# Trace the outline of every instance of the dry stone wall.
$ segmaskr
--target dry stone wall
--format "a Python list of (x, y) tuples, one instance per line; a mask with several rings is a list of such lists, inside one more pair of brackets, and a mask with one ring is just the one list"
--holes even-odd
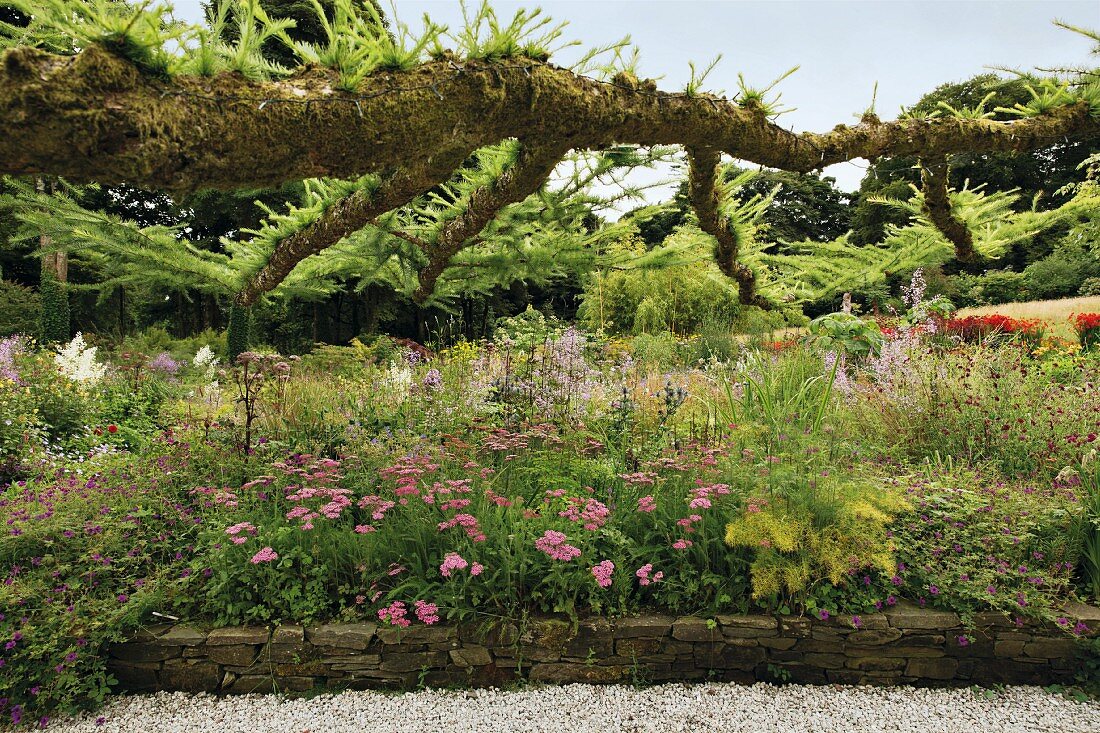
[[(710, 679), (749, 683), (759, 680), (813, 683), (953, 685), (1044, 684), (1072, 682), (1080, 663), (1078, 642), (1057, 627), (1019, 626), (994, 615), (977, 619), (977, 629), (964, 630), (956, 614), (902, 605), (885, 613), (861, 617), (861, 628), (853, 628), (849, 619), (820, 621), (803, 617), (719, 615), (714, 619), (652, 615), (612, 620), (597, 618), (574, 623), (558, 619), (532, 619), (521, 625), (511, 622), (393, 628), (370, 623), (204, 629), (192, 625), (150, 626), (131, 641), (110, 647), (110, 667), (124, 688), (132, 691), (171, 690), (235, 693), (308, 690), (503, 685), (521, 678), (540, 683), (637, 683)], [(974, 640), (961, 646), (957, 637), (968, 633)], [(1094, 615), (1093, 629), (1100, 620), (1095, 609), (1085, 609)]]

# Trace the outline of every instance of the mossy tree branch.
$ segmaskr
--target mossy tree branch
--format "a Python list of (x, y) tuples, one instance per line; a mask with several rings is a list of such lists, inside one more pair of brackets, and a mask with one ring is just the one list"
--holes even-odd
[(953, 215), (949, 193), (949, 166), (946, 156), (924, 157), (920, 160), (922, 192), (924, 201), (924, 212), (935, 226), (954, 247), (957, 260), (966, 263), (974, 263), (981, 257), (974, 247), (973, 235), (966, 223)]
[[(1100, 124), (1084, 101), (1055, 107), (1039, 115), (1011, 122), (950, 117), (841, 125), (828, 132), (794, 134), (774, 124), (760, 109), (700, 94), (662, 93), (652, 85), (590, 79), (541, 61), (519, 58), (498, 62), (445, 60), (425, 63), (405, 72), (378, 71), (365, 78), (354, 94), (339, 91), (335, 71), (306, 66), (281, 82), (253, 82), (225, 72), (214, 77), (180, 76), (167, 80), (146, 75), (131, 63), (93, 44), (75, 56), (58, 56), (28, 48), (11, 49), (0, 55), (0, 116), (5, 122), (5, 135), (0, 138), (0, 173), (61, 175), (76, 181), (122, 182), (180, 192), (212, 187), (226, 189), (270, 186), (311, 177), (353, 179), (370, 172), (383, 177), (379, 189), (353, 195), (329, 207), (314, 224), (282, 241), (240, 294), (238, 303), (249, 304), (284, 278), (296, 264), (446, 180), (470, 152), (509, 138), (546, 143), (553, 151), (599, 149), (618, 143), (646, 146), (680, 144), (692, 151), (693, 198), (702, 228), (718, 237), (734, 236), (720, 220), (714, 178), (720, 153), (774, 168), (805, 172), (852, 159), (912, 155), (935, 161), (957, 152), (1019, 152), (1042, 147), (1057, 139), (1100, 137)], [(554, 167), (549, 154), (519, 180), (485, 191), (485, 199), (453, 223), (458, 230), (442, 238), (420, 285), (432, 281), (434, 271), (489, 221), (496, 211), (524, 191), (533, 192)], [(751, 272), (737, 261), (736, 247), (719, 239), (720, 266), (735, 278), (748, 302), (758, 301)], [(933, 189), (929, 214), (942, 219), (942, 211)]]
[(491, 184), (476, 189), (471, 193), (461, 214), (445, 224), (435, 242), (423, 248), (429, 263), (418, 272), (418, 287), (412, 298), (418, 303), (424, 303), (433, 293), (437, 282), (456, 254), (478, 241), (476, 237), (504, 206), (523, 200), (538, 191), (568, 150), (568, 146), (536, 139), (522, 143), (516, 160), (506, 172)]
[(722, 213), (720, 206), (719, 179), (721, 175), (720, 154), (716, 149), (707, 147), (688, 147), (690, 201), (699, 221), (700, 230), (716, 238), (715, 259), (721, 271), (737, 283), (740, 301), (747, 305), (766, 305), (756, 292), (756, 277), (752, 269), (739, 260), (740, 246), (737, 236)]
[(145, 76), (129, 62), (95, 46), (69, 58), (27, 48), (10, 49), (0, 56), (0, 118), (5, 120), (5, 135), (0, 142), (0, 174), (57, 174), (78, 182), (126, 183), (173, 191), (270, 186), (311, 177), (351, 178), (423, 162), (450, 148), (474, 150), (508, 138), (555, 141), (575, 149), (600, 149), (615, 143), (647, 146), (672, 144), (714, 148), (733, 157), (776, 168), (804, 172), (856, 158), (909, 155), (930, 157), (958, 152), (1019, 152), (1041, 147), (1058, 138), (1100, 136), (1100, 120), (1092, 118), (1085, 102), (1057, 107), (1040, 116), (1009, 122), (943, 117), (837, 127), (826, 133), (790, 133), (756, 110), (705, 95), (671, 94), (586, 78), (547, 63), (519, 58), (501, 62), (428, 62), (406, 72), (377, 72), (366, 78), (355, 95), (337, 91), (334, 72), (309, 66), (281, 82), (251, 82), (230, 73), (210, 78), (182, 76), (167, 81)]

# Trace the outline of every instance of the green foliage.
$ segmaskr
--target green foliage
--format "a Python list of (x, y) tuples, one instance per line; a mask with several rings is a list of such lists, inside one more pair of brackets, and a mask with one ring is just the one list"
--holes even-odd
[(16, 334), (33, 334), (39, 332), (38, 321), (41, 310), (40, 298), (38, 293), (32, 289), (7, 280), (0, 279), (0, 338)]
[(850, 356), (854, 358), (864, 358), (878, 354), (882, 347), (884, 340), (880, 329), (874, 321), (863, 319), (849, 313), (838, 312), (824, 315), (809, 321), (807, 342), (815, 348), (826, 353), (833, 352)]
[(798, 488), (748, 498), (744, 512), (726, 527), (725, 542), (732, 547), (747, 548), (753, 552), (751, 571), (753, 599), (767, 608), (800, 606), (812, 609), (820, 604), (813, 599), (814, 584), (826, 580), (836, 588), (854, 585), (865, 573), (891, 575), (897, 566), (888, 526), (893, 516), (907, 506), (900, 496), (875, 484), (830, 477), (822, 486), (808, 492)]
[(1028, 295), (1034, 299), (1050, 299), (1077, 295), (1086, 278), (1100, 276), (1100, 262), (1093, 253), (1085, 251), (1083, 247), (1064, 244), (1048, 256), (1029, 265), (1023, 273)]
[(1029, 295), (1028, 282), (1025, 275), (1007, 270), (990, 270), (975, 278), (970, 281), (971, 297), (978, 304), (989, 304), (993, 305), (1028, 300)]
[(1080, 483), (1083, 510), (1079, 516), (1076, 530), (1081, 538), (1082, 544), (1081, 559), (1087, 588), (1094, 602), (1100, 602), (1100, 464), (1093, 450), (1082, 460), (1079, 471), (1067, 472), (1067, 479), (1076, 478)]
[(514, 316), (501, 318), (497, 320), (494, 330), (494, 339), (496, 343), (524, 352), (529, 352), (558, 336), (564, 328), (563, 324), (547, 318), (540, 312), (528, 306), (526, 310)]
[(235, 304), (230, 307), (229, 324), (227, 332), (227, 351), (230, 362), (234, 361), (241, 354), (249, 350), (251, 338), (251, 310)]
[[(650, 252), (649, 257), (670, 255), (672, 262), (655, 270), (647, 268), (613, 269), (609, 272), (598, 271), (586, 281), (579, 317), (590, 327), (612, 333), (655, 333), (666, 331), (681, 334), (692, 333), (708, 320), (731, 322), (740, 309), (736, 288), (706, 255), (710, 245), (697, 229), (681, 228), (668, 241), (665, 247)], [(639, 253), (640, 247), (636, 240), (628, 239), (618, 245), (626, 254)]]
[(507, 25), (501, 23), (492, 7), (486, 0), (482, 0), (475, 11), (471, 12), (464, 0), (462, 6), (464, 25), (454, 37), (461, 54), (468, 58), (492, 61), (521, 57), (544, 61), (553, 53), (565, 47), (577, 45), (577, 42), (559, 43), (564, 31), (565, 23), (556, 24), (538, 8), (533, 10), (519, 9)]
[(32, 19), (26, 28), (0, 24), (0, 46), (23, 45), (39, 46), (55, 53), (72, 53), (76, 49), (99, 45), (129, 60), (143, 71), (155, 76), (166, 76), (171, 72), (175, 58), (168, 47), (187, 38), (189, 28), (167, 20), (171, 6), (149, 0), (134, 5), (106, 0), (10, 0), (7, 4)]
[(39, 290), (40, 308), (38, 327), (39, 338), (45, 343), (51, 343), (67, 341), (70, 337), (70, 309), (68, 295), (66, 286), (44, 270), (42, 276)]

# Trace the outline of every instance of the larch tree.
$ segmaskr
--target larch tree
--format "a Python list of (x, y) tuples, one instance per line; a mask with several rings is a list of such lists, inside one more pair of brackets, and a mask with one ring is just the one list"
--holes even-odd
[[(1056, 140), (1094, 140), (1100, 137), (1100, 75), (1089, 69), (1041, 78), (1030, 88), (1031, 98), (1007, 111), (1012, 119), (997, 119), (981, 105), (884, 122), (869, 110), (857, 125), (797, 134), (778, 125), (771, 90), (742, 86), (732, 99), (702, 92), (704, 74), (696, 74), (682, 91), (664, 91), (638, 75), (626, 42), (592, 50), (570, 69), (549, 62), (563, 31), (538, 12), (520, 11), (503, 23), (487, 4), (469, 10), (464, 26), (451, 33), (426, 18), (419, 33), (395, 20), (385, 23), (373, 2), (309, 0), (316, 26), (305, 40), (294, 35), (295, 18), (269, 16), (260, 0), (222, 0), (211, 4), (210, 28), (194, 28), (174, 22), (167, 8), (145, 2), (138, 10), (107, 0), (8, 0), (31, 21), (27, 27), (1, 26), (7, 44), (0, 67), (0, 111), (6, 130), (0, 142), (0, 173), (15, 176), (54, 175), (75, 182), (127, 183), (175, 192), (266, 187), (313, 178), (309, 202), (269, 216), (266, 226), (252, 233), (221, 282), (232, 287), (235, 308), (244, 309), (322, 261), (355, 268), (355, 256), (400, 253), (397, 277), (416, 303), (428, 302), (473, 251), (487, 252), (519, 230), (522, 245), (537, 235), (530, 226), (575, 198), (549, 204), (563, 160), (591, 156), (597, 168), (629, 167), (648, 157), (643, 151), (673, 145), (687, 153), (690, 202), (700, 230), (713, 239), (715, 263), (737, 286), (741, 302), (768, 307), (774, 301), (761, 287), (765, 257), (751, 246), (752, 225), (727, 178), (722, 156), (801, 174), (855, 158), (916, 157), (922, 166), (916, 216), (963, 261), (974, 261), (996, 250), (969, 226), (964, 208), (974, 195), (948, 189), (950, 156), (962, 153), (1014, 153), (1040, 148)], [(580, 238), (575, 220), (551, 218)], [(391, 258), (358, 266), (385, 272)], [(269, 58), (272, 45), (283, 48), (282, 64)], [(796, 266), (797, 256), (773, 266)]]

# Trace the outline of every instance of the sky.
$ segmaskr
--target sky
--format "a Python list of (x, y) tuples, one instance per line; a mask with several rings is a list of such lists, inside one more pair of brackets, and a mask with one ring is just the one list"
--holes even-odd
[[(940, 84), (963, 80), (994, 67), (1021, 68), (1100, 65), (1089, 40), (1051, 25), (1054, 18), (1091, 29), (1100, 28), (1100, 3), (1096, 0), (847, 1), (827, 0), (545, 0), (541, 2), (493, 1), (499, 17), (509, 20), (516, 9), (538, 7), (556, 21), (569, 21), (564, 34), (584, 45), (563, 50), (551, 59), (564, 66), (588, 47), (610, 43), (628, 35), (640, 51), (639, 75), (658, 79), (659, 89), (680, 91), (689, 77), (689, 62), (704, 66), (721, 53), (722, 59), (707, 79), (706, 91), (736, 93), (738, 72), (753, 86), (764, 86), (795, 65), (801, 68), (778, 87), (785, 105), (796, 109), (780, 117), (778, 123), (797, 131), (823, 132), (839, 124), (856, 124), (858, 115), (868, 107), (877, 81), (877, 113), (885, 120), (895, 118), (901, 105), (910, 105)], [(462, 19), (459, 0), (395, 0), (397, 18), (418, 30), (425, 11), (438, 23), (458, 28)], [(826, 168), (843, 190), (854, 191), (863, 177), (866, 160)], [(201, 19), (200, 0), (175, 0), (176, 16), (198, 23)], [(651, 181), (668, 173), (640, 174), (639, 181)], [(662, 191), (649, 196), (660, 199)]]

